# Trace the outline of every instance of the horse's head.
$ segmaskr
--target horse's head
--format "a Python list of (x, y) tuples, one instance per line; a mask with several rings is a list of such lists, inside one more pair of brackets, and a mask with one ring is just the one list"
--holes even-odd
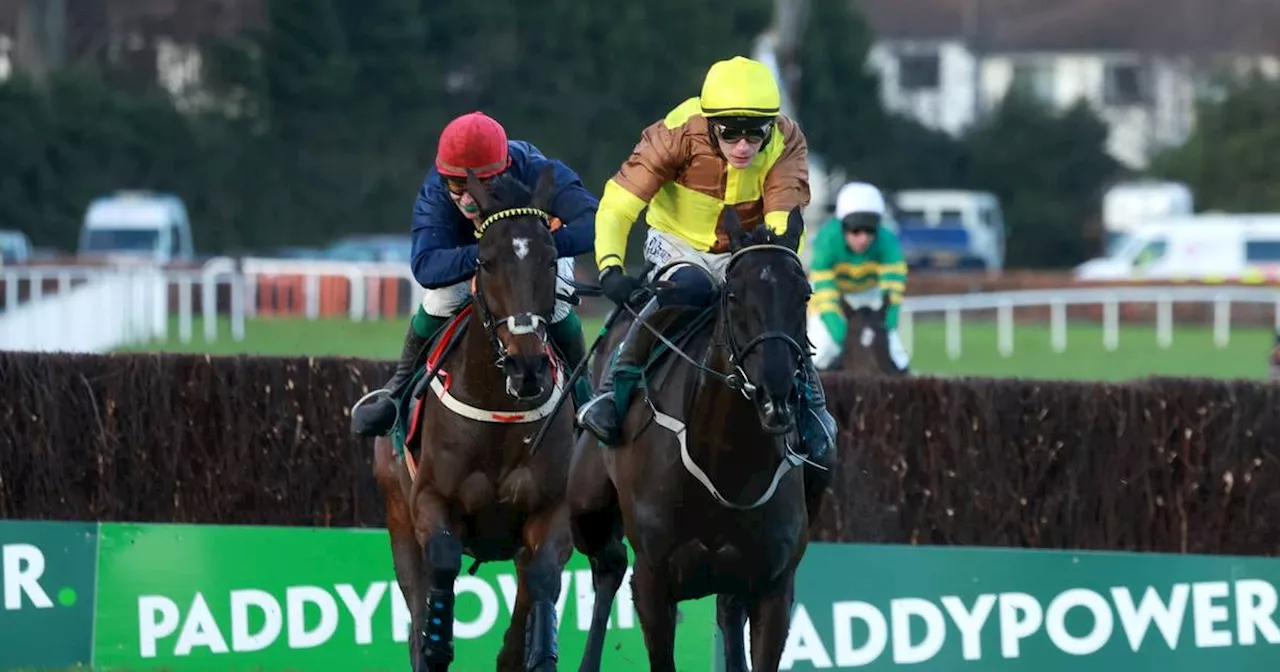
[(872, 375), (893, 373), (897, 370), (891, 364), (888, 346), (888, 331), (885, 325), (884, 307), (878, 310), (868, 306), (853, 307), (842, 301), (841, 306), (847, 322), (847, 331), (841, 359), (841, 370), (858, 375)]
[(480, 208), (480, 238), (478, 244), (478, 267), (474, 283), (474, 304), (497, 356), (497, 363), (507, 375), (507, 393), (519, 399), (537, 398), (552, 384), (547, 342), (547, 330), (555, 305), (557, 253), (550, 231), (547, 210), (555, 190), (554, 170), (548, 165), (540, 175), (532, 195), (517, 179), (505, 174), (492, 181), (487, 191), (472, 171), (468, 170), (466, 188)]
[(806, 337), (806, 308), (811, 288), (797, 251), (803, 231), (803, 220), (798, 207), (791, 211), (785, 233), (777, 236), (762, 224), (747, 232), (742, 230), (739, 219), (730, 207), (724, 210), (724, 226), (729, 235), (731, 257), (725, 272), (725, 285), (721, 297), (721, 320), (730, 359), (743, 391), (755, 401), (763, 428), (770, 433), (786, 433), (794, 427), (796, 403), (799, 391), (795, 384), (798, 372), (803, 371)]

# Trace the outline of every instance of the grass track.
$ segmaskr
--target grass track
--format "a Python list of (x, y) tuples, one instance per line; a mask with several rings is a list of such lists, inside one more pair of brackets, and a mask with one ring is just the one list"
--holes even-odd
[[(1266, 360), (1275, 336), (1270, 329), (1233, 329), (1229, 345), (1219, 349), (1213, 344), (1211, 328), (1200, 326), (1177, 326), (1171, 347), (1158, 349), (1153, 326), (1123, 326), (1121, 332), (1117, 351), (1108, 353), (1103, 346), (1100, 325), (1070, 324), (1066, 351), (1060, 354), (1051, 351), (1048, 325), (1035, 324), (1016, 325), (1013, 355), (1005, 359), (997, 353), (995, 323), (970, 321), (962, 327), (962, 354), (955, 362), (947, 358), (943, 323), (916, 319), (913, 338), (913, 371), (925, 375), (960, 375), (1118, 381), (1148, 375), (1264, 379), (1267, 374)], [(346, 356), (385, 359), (397, 356), (408, 321), (353, 322), (346, 319), (318, 320), (282, 319), (248, 319), (243, 343), (231, 340), (228, 321), (219, 322), (217, 341), (205, 344), (200, 320), (195, 320), (191, 343), (179, 344), (175, 321), (167, 344), (155, 343), (123, 348), (122, 352), (162, 351), (215, 354), (250, 354), (280, 356)], [(589, 344), (601, 326), (599, 318), (583, 318)]]

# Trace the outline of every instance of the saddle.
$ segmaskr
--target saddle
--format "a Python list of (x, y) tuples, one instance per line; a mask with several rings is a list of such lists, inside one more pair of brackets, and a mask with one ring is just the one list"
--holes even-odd
[[(420, 400), (428, 385), (427, 373), (439, 365), (460, 339), (467, 326), (466, 321), (474, 307), (468, 298), (463, 307), (441, 328), (428, 339), (413, 368), (413, 372), (401, 387), (390, 392), (397, 409), (396, 418), (391, 437), (398, 458), (403, 458), (406, 445), (417, 442), (421, 407)], [(422, 353), (428, 353), (425, 358)]]
[(413, 372), (403, 387), (391, 393), (397, 409), (397, 417), (391, 436), (397, 458), (416, 457), (414, 448), (419, 442), (422, 430), (423, 398), (428, 390), (448, 409), (458, 415), (475, 421), (502, 424), (531, 423), (538, 421), (553, 413), (559, 406), (561, 396), (570, 392), (566, 386), (568, 373), (563, 356), (548, 344), (547, 353), (550, 358), (555, 390), (538, 408), (522, 411), (496, 411), (472, 406), (453, 396), (450, 392), (453, 381), (451, 374), (443, 365), (465, 332), (474, 305), (469, 298), (462, 308), (435, 334), (429, 339), (423, 351), (429, 353), (423, 361), (416, 363)]
[(639, 368), (638, 376), (635, 380), (625, 377), (615, 377), (614, 400), (619, 417), (625, 416), (632, 398), (637, 390), (648, 391), (649, 381), (663, 365), (669, 361), (674, 353), (672, 345), (681, 348), (713, 323), (718, 307), (718, 302), (713, 302), (711, 306), (702, 309), (690, 308), (668, 308), (663, 310), (679, 311), (659, 326), (654, 326), (663, 337), (652, 336), (653, 342), (649, 349), (644, 362)]

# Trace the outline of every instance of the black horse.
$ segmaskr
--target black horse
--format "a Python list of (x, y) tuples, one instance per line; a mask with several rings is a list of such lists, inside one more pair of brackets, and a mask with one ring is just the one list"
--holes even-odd
[[(623, 445), (602, 451), (588, 432), (577, 443), (570, 478), (571, 515), (576, 547), (590, 558), (596, 590), (595, 610), (581, 670), (599, 670), (606, 619), (626, 568), (622, 531), (635, 551), (632, 592), (653, 671), (673, 671), (677, 603), (717, 594), (718, 622), (725, 638), (728, 670), (746, 670), (743, 630), (750, 616), (753, 668), (760, 672), (777, 669), (789, 630), (795, 572), (809, 541), (809, 515), (801, 457), (792, 451), (805, 367), (806, 307), (811, 288), (796, 250), (804, 226), (798, 209), (791, 213), (785, 234), (777, 237), (762, 225), (744, 233), (731, 208), (724, 215), (732, 252), (717, 306), (702, 313), (680, 339), (665, 344), (672, 350), (647, 375), (647, 384), (633, 395), (621, 422)], [(656, 311), (649, 326), (667, 336), (666, 326), (690, 309), (675, 307)], [(605, 352), (613, 349), (627, 329), (628, 320), (619, 320), (605, 336)], [(595, 361), (596, 384), (608, 367), (605, 357)]]

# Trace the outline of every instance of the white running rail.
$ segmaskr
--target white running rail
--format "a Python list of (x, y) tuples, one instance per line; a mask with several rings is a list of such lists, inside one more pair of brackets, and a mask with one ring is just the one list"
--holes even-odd
[(1101, 305), (1103, 313), (1102, 329), (1104, 349), (1115, 352), (1119, 344), (1119, 309), (1122, 304), (1154, 304), (1156, 308), (1156, 345), (1162, 349), (1168, 349), (1173, 343), (1173, 307), (1175, 303), (1197, 303), (1213, 305), (1213, 337), (1216, 348), (1226, 348), (1230, 341), (1232, 304), (1261, 304), (1273, 308), (1275, 329), (1280, 333), (1280, 289), (1263, 287), (1219, 286), (1133, 286), (1040, 290), (906, 297), (899, 319), (899, 331), (905, 347), (912, 351), (913, 316), (942, 313), (945, 318), (946, 355), (953, 361), (961, 357), (961, 316), (964, 311), (995, 310), (997, 314), (997, 350), (1004, 357), (1012, 356), (1014, 349), (1014, 308), (1050, 308), (1051, 348), (1058, 353), (1065, 351), (1067, 343), (1067, 306)]
[[(5, 311), (0, 314), (0, 350), (48, 352), (104, 352), (123, 344), (145, 340), (165, 334), (168, 318), (165, 274), (154, 268), (132, 268), (105, 272), (93, 272), (85, 269), (63, 270), (56, 274), (58, 291), (49, 295), (41, 291), (47, 271), (38, 271), (31, 276), (31, 295), (26, 303), (18, 304), (18, 273), (11, 270), (4, 273), (6, 290)], [(73, 277), (78, 274), (84, 283), (73, 286)]]
[[(177, 338), (184, 344), (192, 342), (195, 291), (198, 284), (204, 342), (217, 341), (219, 317), (229, 321), (232, 340), (244, 340), (246, 318), (258, 314), (258, 283), (280, 276), (299, 276), (303, 307), (298, 316), (319, 319), (322, 282), (339, 281), (347, 293), (344, 314), (353, 321), (395, 313), (380, 309), (378, 282), (405, 279), (414, 293), (420, 292), (409, 270), (400, 264), (218, 257), (197, 270), (159, 270), (154, 268), (12, 267), (0, 272), (5, 281), (5, 311), (0, 313), (0, 350), (30, 349), (98, 352), (149, 339), (164, 342), (169, 338), (170, 312), (169, 292), (176, 288)], [(1068, 306), (1101, 306), (1103, 347), (1112, 352), (1118, 348), (1122, 304), (1154, 304), (1157, 347), (1168, 348), (1172, 345), (1174, 304), (1207, 304), (1212, 307), (1214, 344), (1224, 348), (1230, 343), (1233, 305), (1250, 304), (1273, 310), (1275, 327), (1280, 331), (1280, 288), (1220, 286), (1135, 286), (1036, 290), (907, 297), (899, 320), (903, 345), (912, 350), (914, 320), (925, 315), (943, 317), (946, 353), (953, 360), (961, 358), (962, 316), (969, 311), (996, 311), (997, 348), (1002, 357), (1014, 354), (1015, 308), (1048, 308), (1051, 344), (1055, 353), (1066, 350)], [(31, 281), (31, 296), (25, 304), (18, 306), (18, 280)], [(217, 307), (218, 291), (225, 286), (231, 300), (221, 316)], [(57, 278), (58, 292), (39, 292), (40, 279)], [(73, 279), (87, 281), (85, 285), (72, 287)]]

